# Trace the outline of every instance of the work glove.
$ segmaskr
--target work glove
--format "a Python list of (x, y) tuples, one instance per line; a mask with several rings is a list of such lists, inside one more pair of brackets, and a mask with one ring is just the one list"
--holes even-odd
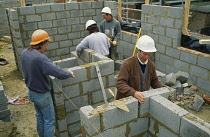
[(108, 38), (108, 40), (111, 44), (112, 42), (111, 38)]
[(116, 43), (118, 42), (114, 41), (111, 43), (115, 46), (118, 44)]

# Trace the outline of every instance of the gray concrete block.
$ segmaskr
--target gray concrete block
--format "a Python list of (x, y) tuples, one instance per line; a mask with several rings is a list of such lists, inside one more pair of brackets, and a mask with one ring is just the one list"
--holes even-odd
[(62, 19), (70, 18), (70, 12), (68, 11), (63, 11), (61, 12), (56, 12), (56, 19), (61, 19), (64, 18)]
[(208, 79), (208, 75), (207, 75), (209, 71), (209, 69), (207, 70), (208, 69), (204, 69), (200, 67), (194, 65), (190, 65), (190, 73), (194, 75), (203, 79)]
[(199, 111), (201, 110), (203, 105), (205, 102), (201, 96), (195, 94), (195, 96), (193, 102), (195, 102), (191, 105), (189, 105), (189, 109), (190, 108), (198, 112)]
[(83, 16), (83, 10), (72, 10), (74, 11), (70, 11), (71, 18), (72, 17), (79, 17)]
[(8, 109), (0, 111), (0, 119), (2, 119), (11, 115), (10, 109), (8, 107)]
[(73, 33), (75, 31), (84, 31), (85, 29), (84, 25), (72, 25), (72, 29)]
[(85, 2), (87, 1), (83, 2), (80, 2), (79, 5), (80, 9), (91, 9), (91, 2)]
[(58, 42), (52, 42), (54, 43), (50, 43), (48, 47), (48, 50), (51, 50), (59, 48), (58, 47)]
[(56, 15), (53, 11), (52, 13), (45, 13), (41, 14), (42, 20), (42, 21), (47, 20), (55, 20), (56, 19)]
[(59, 44), (60, 48), (66, 47), (70, 47), (72, 44), (72, 40), (67, 40), (63, 41), (60, 41)]
[[(143, 117), (145, 118), (139, 118), (135, 121), (131, 122), (128, 124), (130, 128), (131, 129), (129, 134), (128, 137), (132, 137), (136, 135), (140, 134), (147, 131), (148, 129), (148, 127), (149, 123), (148, 125), (149, 121), (148, 123), (149, 118), (147, 117)], [(143, 125), (145, 126), (140, 126)]]
[[(174, 18), (160, 17), (160, 25), (166, 27), (172, 27), (173, 28), (175, 24), (175, 19)], [(165, 35), (165, 34), (164, 33), (164, 35)]]
[(92, 20), (92, 18), (90, 17), (85, 17), (87, 16), (83, 17), (80, 17), (80, 23), (84, 23), (85, 24), (88, 20)]
[(153, 14), (154, 10), (154, 8), (153, 10), (154, 6), (146, 4), (143, 4), (142, 7), (142, 13), (147, 14)]
[(188, 80), (189, 76), (190, 75), (186, 72), (178, 71), (176, 74), (177, 80), (179, 80), (182, 84), (186, 82)]
[(154, 15), (162, 16), (166, 16), (168, 7), (160, 6), (154, 6)]
[(205, 122), (201, 119), (197, 117), (192, 114), (189, 114), (187, 115), (183, 117), (182, 116), (180, 130), (180, 135), (183, 137), (199, 137), (197, 136), (209, 137), (210, 135), (210, 124)]
[(168, 10), (168, 16), (174, 18), (183, 18), (184, 13), (184, 9), (181, 7), (169, 7)]
[(75, 122), (80, 121), (80, 118), (79, 111), (72, 111), (74, 112), (67, 113), (66, 116), (66, 121), (67, 125), (70, 124), (74, 123)]
[(173, 86), (176, 82), (176, 77), (177, 79), (176, 74), (172, 73), (169, 74), (167, 74), (166, 77), (166, 83), (165, 84), (169, 86)]
[(79, 5), (78, 7), (79, 3), (66, 3), (65, 6), (66, 6), (66, 10), (75, 10), (79, 9)]
[[(158, 26), (160, 23), (160, 17), (158, 16), (150, 16), (149, 14), (148, 19), (148, 23), (150, 23)], [(147, 16), (146, 15), (146, 17), (147, 17)]]
[(173, 92), (168, 89), (169, 88), (163, 87), (163, 88), (153, 89), (151, 89), (147, 91), (142, 92), (145, 97), (145, 101), (144, 103), (139, 105), (139, 114), (140, 116), (145, 114), (149, 113), (150, 105), (150, 100), (152, 99), (149, 99), (153, 96), (160, 95), (166, 98), (168, 98), (168, 96)]
[(160, 36), (159, 39), (159, 43), (164, 45), (169, 46), (171, 47), (172, 45), (172, 38), (170, 38), (167, 36), (168, 37), (164, 36)]
[(189, 114), (189, 112), (185, 110), (173, 103), (167, 99), (164, 98), (159, 95), (151, 97), (150, 104), (150, 115), (151, 115), (156, 119), (173, 131), (178, 134), (179, 132), (179, 130), (181, 119), (184, 115)]
[(122, 64), (123, 64), (124, 60), (117, 60), (113, 63), (115, 63), (115, 70), (118, 70), (119, 71)]
[(171, 87), (175, 89), (180, 88), (182, 88), (182, 85), (180, 81), (178, 80), (176, 80), (175, 84), (171, 86)]
[[(93, 104), (101, 102), (104, 102), (105, 105), (105, 103), (103, 95), (102, 90), (98, 90), (100, 91), (93, 92), (91, 93), (92, 97), (91, 99)], [(109, 93), (107, 88), (106, 90), (105, 88), (105, 92), (107, 99), (112, 97)]]
[(158, 57), (160, 57), (160, 61), (166, 64), (173, 65), (173, 60), (175, 60), (171, 57), (167, 56), (163, 54), (159, 54), (161, 55)]
[(89, 100), (88, 101), (88, 96), (86, 95), (82, 95), (84, 96), (80, 96), (75, 98), (71, 98), (71, 100), (69, 100), (69, 99), (65, 101), (66, 112), (68, 112), (66, 113), (70, 112), (74, 110), (78, 110), (80, 108), (89, 104), (88, 102)]
[(50, 5), (43, 5), (45, 6), (41, 5), (37, 5), (36, 7), (35, 5), (35, 12), (38, 13), (43, 13), (41, 14), (48, 12), (52, 11), (51, 10)]
[[(153, 26), (152, 24), (144, 23), (142, 21), (141, 26), (142, 30), (149, 32), (150, 32), (154, 31), (152, 30)], [(143, 10), (142, 9), (142, 11), (143, 11)]]
[(181, 46), (181, 40), (179, 39), (173, 39), (173, 42), (172, 47), (176, 48)]
[(52, 23), (54, 24), (51, 24), (55, 27), (57, 27), (67, 25), (67, 20), (65, 19), (61, 19), (57, 20), (53, 20)]
[(166, 47), (166, 55), (170, 56), (176, 59), (179, 59), (180, 55), (180, 50), (168, 47)]
[(80, 36), (80, 32), (75, 32), (73, 33), (68, 33), (68, 38), (70, 39), (74, 39), (82, 37)]
[[(71, 26), (61, 26), (63, 27), (58, 27), (58, 30), (59, 34), (62, 34), (71, 32)], [(70, 44), (69, 43), (69, 45), (70, 45)]]
[(158, 61), (155, 61), (155, 64), (157, 69), (162, 71), (165, 72), (166, 70), (166, 65)]
[(63, 81), (55, 78), (51, 78), (52, 83), (51, 81), (52, 85), (52, 89), (54, 93), (60, 93), (58, 92), (62, 91), (62, 85), (61, 81)]
[(123, 125), (118, 127), (117, 127), (109, 129), (97, 135), (92, 136), (94, 137), (102, 137), (100, 136), (107, 137), (125, 137), (126, 135), (126, 124)]
[(197, 55), (187, 52), (183, 51), (181, 51), (180, 58), (180, 60), (182, 60), (188, 63), (194, 64), (194, 66), (197, 62)]
[[(71, 134), (76, 134), (77, 132), (77, 134), (80, 133), (81, 133), (81, 126), (80, 122), (77, 122), (68, 126), (68, 132)], [(78, 137), (80, 137), (79, 134)], [(76, 135), (75, 137), (77, 137)]]
[[(52, 22), (53, 21), (44, 21), (42, 22), (38, 22), (38, 27), (44, 29), (48, 28), (52, 28), (53, 27)], [(27, 24), (26, 23), (26, 25), (27, 25)]]
[(174, 29), (170, 28), (166, 28), (166, 36), (170, 37), (171, 38), (177, 39), (181, 39), (182, 34), (182, 30)]
[[(174, 59), (174, 66), (180, 70), (187, 72), (189, 71), (188, 68), (189, 68), (189, 64), (185, 62), (178, 60)], [(173, 70), (173, 72), (174, 72), (174, 71)], [(176, 72), (177, 72), (177, 71), (176, 70)]]
[(82, 38), (78, 39), (71, 40), (73, 41), (73, 45), (77, 46), (82, 40)]
[(155, 134), (157, 137), (164, 137), (162, 136), (167, 137), (178, 137), (179, 135), (180, 134), (175, 134), (163, 126), (162, 127), (159, 123), (158, 126), (158, 130), (159, 132)]
[(198, 58), (197, 65), (206, 69), (209, 69), (210, 68), (210, 64), (209, 61), (210, 63), (210, 58), (205, 57), (201, 56), (198, 56)]
[(181, 29), (183, 24), (183, 19), (182, 18), (180, 19), (175, 19), (175, 28), (177, 29)]
[(95, 8), (99, 8), (101, 11), (103, 7), (103, 1), (95, 1), (97, 2), (93, 1), (95, 2), (91, 2), (91, 7), (95, 9)]
[[(109, 108), (107, 109), (109, 110), (104, 112), (100, 115), (102, 115), (102, 119), (104, 127), (104, 130), (106, 130), (110, 128), (112, 128), (116, 126), (124, 123), (133, 119), (137, 118), (138, 112), (138, 102), (135, 98), (131, 97), (130, 97), (123, 99), (129, 110), (129, 112), (127, 112), (118, 108), (114, 106), (112, 106)], [(109, 116), (112, 115), (112, 117)]]
[(115, 88), (116, 80), (116, 76), (115, 78), (114, 74), (110, 75), (108, 77), (108, 82), (107, 86), (111, 87), (114, 86)]
[(165, 28), (161, 26), (159, 26), (153, 25), (153, 33), (159, 35), (165, 35)]
[(91, 106), (83, 106), (85, 107), (81, 107), (79, 112), (81, 120), (81, 126), (84, 127), (84, 128), (89, 135), (91, 136), (95, 134), (100, 132), (101, 126), (100, 115), (90, 115), (90, 114), (93, 109), (93, 107)]
[(59, 132), (63, 132), (63, 131), (67, 130), (67, 124), (65, 119), (61, 119), (63, 120), (55, 120), (57, 121), (57, 125)]
[(64, 105), (64, 95), (62, 94), (53, 94), (54, 98), (54, 102), (55, 106)]
[(28, 7), (21, 7), (19, 8), (20, 12), (19, 14), (24, 15), (35, 14), (35, 7), (30, 7), (32, 6)]
[[(66, 48), (61, 48), (56, 50), (56, 55), (63, 55), (71, 53), (70, 52), (69, 47), (64, 47)], [(60, 35), (58, 38), (59, 38), (63, 37)], [(65, 36), (67, 35), (62, 35)], [(61, 36), (61, 37), (60, 37), (60, 36)]]
[(64, 11), (65, 10), (64, 7), (64, 3), (54, 3), (56, 4), (52, 4), (51, 7), (52, 12), (55, 11)]
[(84, 10), (84, 16), (95, 16), (96, 15), (95, 10), (96, 9), (86, 9), (88, 10)]
[[(25, 31), (28, 30), (36, 30), (38, 28), (37, 23), (34, 22), (32, 23), (23, 24), (22, 26)], [(42, 26), (42, 25), (41, 24), (41, 26)], [(17, 33), (17, 32), (16, 31), (16, 33)]]
[(26, 21), (28, 22), (32, 22), (41, 21), (41, 16), (37, 15), (30, 15), (26, 16)]
[(126, 33), (122, 33), (122, 36), (123, 40), (128, 41), (126, 42), (131, 42), (131, 35), (130, 35)]
[(76, 85), (67, 86), (69, 87), (64, 87), (63, 90), (65, 94), (65, 98), (64, 96), (65, 99), (76, 97), (80, 95), (80, 91), (79, 84), (74, 84)]
[(79, 18), (71, 18), (67, 19), (67, 24), (70, 25), (75, 24), (79, 24), (80, 23)]

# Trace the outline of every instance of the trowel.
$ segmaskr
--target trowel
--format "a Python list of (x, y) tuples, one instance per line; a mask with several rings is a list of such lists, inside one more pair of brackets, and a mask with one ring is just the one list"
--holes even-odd
[[(113, 103), (113, 105), (125, 111), (129, 112), (129, 110), (125, 103), (121, 100), (114, 100)], [(112, 90), (110, 89), (108, 89), (108, 91), (115, 99), (115, 96)]]

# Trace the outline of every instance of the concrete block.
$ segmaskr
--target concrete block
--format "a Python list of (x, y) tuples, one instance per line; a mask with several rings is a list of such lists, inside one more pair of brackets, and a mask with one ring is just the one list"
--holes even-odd
[(113, 63), (115, 63), (115, 70), (118, 70), (119, 71), (122, 64), (123, 64), (124, 60), (117, 60)]
[(71, 40), (73, 41), (73, 45), (77, 46), (82, 40), (82, 38), (78, 39)]
[(66, 116), (66, 121), (67, 125), (71, 124), (75, 122), (80, 121), (80, 118), (79, 111), (72, 111), (74, 112), (67, 113)]
[(164, 63), (169, 65), (173, 65), (173, 60), (175, 60), (171, 57), (167, 56), (163, 54), (160, 54), (159, 58), (160, 56), (160, 61)]
[(102, 137), (100, 136), (107, 137), (125, 137), (126, 135), (126, 124), (122, 125), (123, 126), (113, 128), (106, 130), (105, 131), (100, 133), (100, 134), (93, 136), (94, 137)]
[(162, 16), (166, 16), (168, 7), (160, 6), (154, 6), (154, 15)]
[[(66, 47), (70, 47), (72, 44), (72, 40), (67, 40), (63, 41), (60, 41), (59, 44), (60, 48)], [(65, 29), (65, 28), (66, 27), (62, 28), (62, 30), (61, 31)], [(67, 31), (68, 31), (68, 30), (67, 29)]]
[[(153, 26), (152, 24), (144, 23), (142, 21), (141, 26), (142, 30), (149, 32), (150, 32), (154, 31), (152, 30)], [(142, 11), (143, 11), (143, 10), (142, 9)]]
[(73, 84), (78, 83), (84, 81), (88, 80), (87, 79), (87, 70), (83, 67), (73, 67), (69, 69), (74, 72), (75, 78), (71, 78), (73, 77), (67, 79), (64, 81), (62, 81), (62, 85), (64, 86)]
[(165, 27), (160, 26), (156, 25), (153, 25), (153, 33), (159, 35), (165, 35)]
[(142, 13), (147, 14), (153, 14), (154, 10), (153, 8), (155, 7), (153, 5), (143, 4), (142, 7)]
[(191, 64), (196, 64), (197, 62), (197, 55), (196, 54), (188, 53), (190, 52), (181, 51), (180, 58), (180, 60), (182, 60)]
[(174, 132), (178, 134), (179, 132), (179, 130), (181, 118), (182, 117), (187, 114), (189, 113), (189, 112), (185, 110), (173, 103), (167, 99), (164, 98), (159, 95), (151, 97), (150, 104), (150, 111), (149, 111), (151, 116), (152, 116), (166, 126)]
[(184, 13), (184, 9), (181, 7), (169, 7), (168, 10), (168, 16), (174, 18), (183, 18)]
[[(138, 112), (138, 101), (134, 98), (132, 97), (128, 97), (128, 98), (123, 99), (129, 110), (129, 112), (127, 112), (118, 108), (114, 106), (110, 106), (112, 107), (108, 108), (108, 111), (106, 111), (101, 114), (102, 116), (103, 126), (104, 124), (104, 130), (106, 130), (110, 128), (112, 128), (116, 126), (124, 123), (133, 119), (137, 118)], [(109, 116), (111, 115), (112, 117)]]
[(92, 62), (96, 62), (104, 60), (111, 60), (111, 59), (102, 55), (98, 53), (93, 53), (92, 56), (92, 60), (91, 58)]
[(160, 22), (160, 17), (158, 16), (152, 16), (148, 15), (150, 16), (145, 16), (148, 17), (148, 23), (149, 23), (159, 26)]
[(166, 128), (162, 126), (159, 124), (158, 123), (156, 128), (158, 128), (158, 133), (154, 134), (158, 137), (164, 137), (162, 136), (167, 137), (178, 137), (179, 135), (180, 134), (175, 134)]
[(51, 13), (44, 13), (41, 15), (42, 19), (42, 21), (47, 20), (53, 20), (53, 22), (56, 18), (56, 14), (53, 12)]
[(84, 16), (86, 17), (80, 17), (80, 23), (82, 23), (86, 24), (87, 21), (93, 18), (89, 17)]
[(36, 7), (35, 5), (35, 12), (38, 13), (43, 13), (41, 14), (48, 12), (52, 11), (51, 10), (50, 5), (43, 5), (45, 6), (41, 5), (37, 5)]
[(168, 47), (166, 49), (166, 55), (170, 56), (176, 59), (179, 59), (180, 54), (180, 50)]
[(178, 71), (176, 74), (177, 80), (179, 80), (182, 84), (186, 82), (188, 80), (189, 76), (190, 75), (186, 72)]
[[(77, 122), (68, 126), (68, 132), (72, 134), (81, 133), (81, 126), (80, 122)], [(78, 137), (80, 137), (79, 135)], [(78, 131), (79, 131), (79, 132), (78, 133)], [(75, 137), (76, 137), (76, 136), (75, 135)]]
[(72, 17), (79, 17), (83, 16), (83, 10), (72, 10), (74, 11), (70, 11), (71, 18)]
[(182, 31), (178, 29), (168, 28), (166, 28), (166, 36), (167, 36), (174, 39), (181, 39)]
[(100, 115), (90, 115), (90, 114), (93, 109), (93, 107), (91, 106), (83, 106), (85, 107), (81, 107), (79, 112), (81, 120), (81, 125), (90, 136), (94, 135), (95, 134), (100, 132), (101, 126)]
[[(58, 27), (58, 30), (59, 34), (67, 33), (71, 32), (71, 27), (69, 26), (61, 26), (63, 27)], [(70, 43), (69, 44), (70, 46)]]
[[(71, 25), (74, 24), (79, 24), (80, 23), (79, 18), (68, 18), (67, 20), (67, 24)], [(76, 35), (76, 34), (75, 33), (75, 35)]]
[[(98, 91), (90, 93), (92, 94), (92, 98), (91, 99), (93, 104), (100, 102), (104, 102), (105, 103), (103, 95), (102, 90), (100, 90)], [(109, 95), (108, 89), (105, 89), (105, 92), (107, 99), (112, 97), (110, 93)]]
[(195, 102), (191, 105), (189, 105), (189, 109), (190, 108), (198, 112), (199, 111), (201, 110), (203, 105), (205, 102), (201, 96), (195, 94), (195, 96), (193, 102)]
[(54, 98), (54, 102), (55, 106), (64, 105), (64, 95), (62, 94), (53, 94)]
[(153, 89), (151, 89), (147, 91), (142, 92), (145, 97), (145, 101), (144, 103), (139, 105), (139, 114), (140, 116), (145, 114), (149, 113), (150, 107), (150, 100), (151, 100), (150, 98), (157, 95), (160, 95), (166, 98), (170, 97), (168, 96), (173, 92), (168, 89), (169, 88), (163, 87), (163, 88)]
[(10, 109), (8, 107), (8, 109), (0, 111), (0, 119), (2, 119), (11, 115)]
[(190, 72), (188, 72), (194, 75), (203, 79), (208, 79), (208, 75), (207, 75), (209, 71), (209, 69), (204, 69), (200, 67), (192, 65), (190, 65)]
[(175, 84), (172, 86), (171, 87), (175, 89), (180, 88), (182, 88), (182, 85), (180, 81), (178, 80), (176, 80)]
[(209, 69), (210, 67), (210, 63), (209, 65), (210, 59), (210, 58), (205, 57), (201, 56), (198, 56), (198, 61), (197, 62), (198, 66), (200, 66), (206, 69)]
[(84, 10), (84, 16), (95, 16), (96, 15), (95, 10), (96, 9), (86, 9), (88, 10)]
[(52, 22), (54, 27), (57, 27), (67, 25), (67, 20), (65, 19), (60, 19), (58, 20), (53, 20), (53, 22)]
[(70, 12), (68, 11), (63, 11), (61, 12), (56, 12), (56, 19), (61, 19), (64, 18), (62, 19), (70, 18)]
[(175, 24), (174, 22), (175, 22), (174, 18), (160, 17), (160, 25), (166, 27), (172, 27), (172, 29)]
[(72, 25), (72, 31), (84, 31), (85, 29), (84, 25)]
[(80, 95), (80, 91), (79, 84), (74, 84), (76, 85), (67, 86), (69, 87), (64, 87), (63, 90), (65, 94), (65, 98), (64, 96), (65, 99), (76, 97)]
[[(159, 43), (164, 45), (169, 46), (171, 47), (172, 45), (172, 38), (170, 38), (167, 36), (168, 37), (164, 36), (160, 36), (159, 39), (158, 43), (159, 41)], [(176, 55), (177, 55), (177, 54), (176, 53)]]
[[(37, 23), (34, 22), (32, 23), (23, 24), (22, 26), (24, 30), (35, 30), (39, 27), (37, 27)], [(42, 25), (38, 25), (41, 26), (42, 28)], [(14, 32), (16, 33), (18, 32)], [(47, 27), (46, 26), (46, 28), (47, 28)], [(18, 35), (19, 34), (17, 34), (17, 35)]]
[(89, 104), (88, 102), (89, 100), (88, 101), (88, 96), (86, 95), (82, 95), (84, 96), (75, 97), (77, 98), (71, 98), (69, 101), (69, 99), (65, 101), (65, 104), (66, 112), (70, 112), (74, 110), (77, 110), (81, 107), (85, 106)]
[(113, 87), (111, 86), (115, 87), (116, 81), (117, 79), (114, 75), (114, 74), (110, 75), (108, 77), (108, 82), (107, 86), (109, 87)]
[[(174, 59), (174, 66), (179, 69), (183, 71), (188, 72), (189, 70), (188, 71), (189, 65), (189, 64), (180, 60), (178, 60)], [(176, 72), (177, 72), (177, 71), (176, 70)]]
[(99, 8), (101, 11), (103, 7), (103, 1), (98, 1), (96, 2), (91, 2), (91, 7), (95, 9), (95, 8)]
[(52, 89), (54, 93), (60, 93), (58, 92), (62, 91), (62, 82), (60, 81), (63, 81), (55, 78), (53, 78), (51, 76), (51, 82), (52, 80), (51, 84), (52, 82)]
[(57, 125), (59, 132), (62, 132), (67, 130), (67, 124), (65, 119), (61, 119), (63, 120), (59, 120), (55, 121), (57, 122)]
[(30, 7), (32, 6), (28, 7), (21, 7), (19, 8), (20, 12), (19, 14), (23, 15), (27, 15), (31, 14), (34, 15), (35, 13), (35, 7)]
[(167, 74), (166, 77), (166, 83), (165, 84), (169, 86), (173, 86), (176, 82), (176, 75), (173, 73), (169, 73), (171, 74)]
[(37, 15), (30, 15), (26, 16), (26, 21), (28, 22), (32, 22), (41, 21), (41, 16)]
[[(129, 135), (127, 136), (132, 137), (139, 134), (147, 131), (148, 129), (148, 127), (149, 123), (148, 125), (149, 121), (148, 123), (149, 117), (145, 117), (143, 118), (139, 118), (135, 121), (131, 122), (128, 124), (131, 130), (130, 131)], [(140, 125), (145, 125), (143, 126)]]
[[(64, 47), (66, 48), (60, 48), (56, 50), (56, 55), (63, 55), (71, 53), (70, 52), (69, 47)], [(59, 40), (58, 39), (59, 39), (63, 36), (60, 36), (58, 37), (57, 38), (58, 42)], [(62, 35), (65, 36), (67, 35)]]
[(175, 25), (176, 30), (177, 29), (181, 29), (183, 24), (183, 19), (182, 18), (180, 19), (175, 19), (175, 24), (174, 22)]
[(64, 11), (65, 10), (64, 7), (64, 3), (55, 3), (57, 4), (52, 4), (51, 7), (52, 12), (55, 11)]
[(65, 6), (66, 6), (66, 10), (75, 10), (79, 9), (79, 5), (78, 7), (79, 3), (66, 3)]
[[(48, 28), (52, 28), (53, 27), (52, 22), (53, 21), (41, 21), (43, 22), (38, 22), (38, 27), (44, 29)], [(27, 24), (26, 23), (26, 25), (27, 25)]]
[(210, 136), (210, 124), (205, 122), (201, 119), (197, 117), (192, 114), (189, 114), (182, 117), (181, 122), (180, 131), (180, 135), (183, 137), (196, 137), (201, 136), (206, 137)]
[[(100, 83), (98, 78), (94, 79), (89, 80), (91, 81), (84, 82), (82, 83), (83, 89), (83, 93), (86, 94), (88, 92), (96, 91), (97, 90), (101, 90), (101, 88)], [(105, 88), (106, 82), (106, 81), (105, 77), (102, 77), (102, 81)], [(95, 86), (92, 86), (93, 85)]]
[[(80, 34), (80, 32), (76, 32), (72, 33), (68, 33), (68, 38), (71, 39), (76, 39), (81, 37)], [(68, 21), (67, 20), (67, 22), (68, 22)], [(78, 22), (79, 22), (79, 21), (78, 20)]]
[(80, 9), (91, 9), (91, 2), (80, 2), (79, 5)]

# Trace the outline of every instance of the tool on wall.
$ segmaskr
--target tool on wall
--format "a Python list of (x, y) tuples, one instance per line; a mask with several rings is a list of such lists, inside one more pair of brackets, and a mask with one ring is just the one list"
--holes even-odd
[(134, 46), (134, 49), (132, 55), (133, 57), (135, 55), (136, 49), (136, 45), (138, 41), (138, 40), (140, 37), (141, 32), (141, 28), (140, 27), (139, 32), (137, 36), (136, 43)]

